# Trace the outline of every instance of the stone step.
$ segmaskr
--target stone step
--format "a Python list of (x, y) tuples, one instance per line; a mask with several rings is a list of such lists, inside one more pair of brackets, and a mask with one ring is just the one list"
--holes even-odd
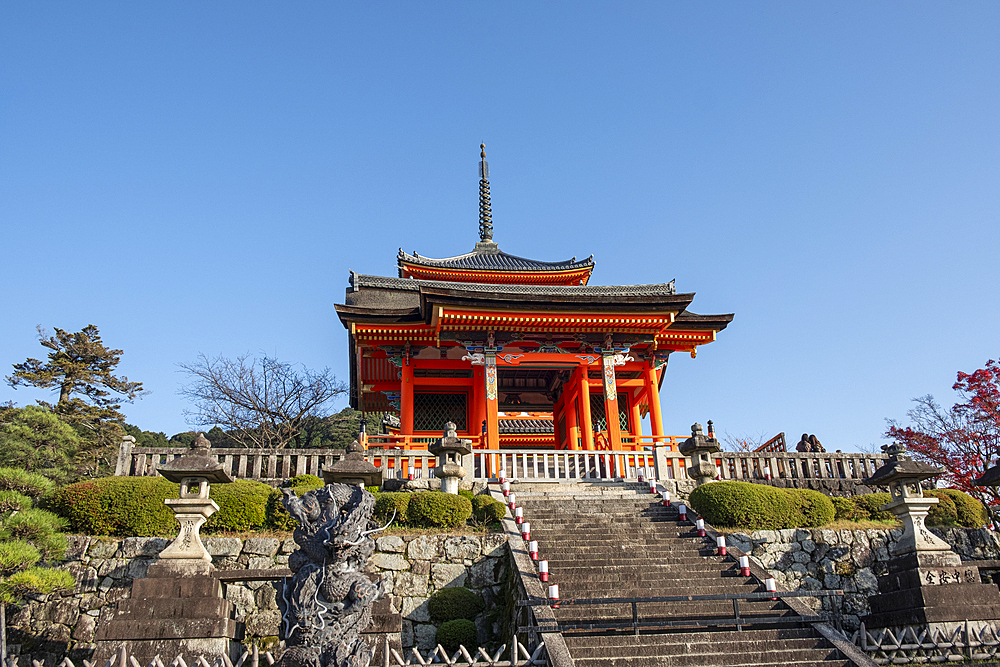
[(740, 631), (731, 630), (715, 631), (668, 632), (634, 635), (615, 634), (611, 635), (592, 635), (574, 634), (572, 641), (579, 646), (641, 645), (652, 644), (699, 644), (731, 642), (815, 638), (815, 635), (811, 628), (783, 627)]
[(786, 656), (781, 652), (769, 652), (765, 654), (717, 653), (692, 656), (687, 659), (677, 656), (670, 656), (662, 658), (644, 656), (640, 657), (608, 657), (574, 658), (574, 663), (580, 667), (720, 667), (788, 667), (791, 663), (798, 667), (846, 667), (853, 663), (842, 658), (835, 652), (825, 653), (810, 653), (808, 658)]
[[(725, 647), (737, 650), (741, 653), (763, 653), (775, 651), (824, 651), (828, 652), (836, 650), (825, 642), (812, 637), (803, 637), (791, 639), (756, 638), (722, 641), (661, 643), (657, 642), (629, 643), (610, 643), (588, 646), (576, 643), (575, 637), (567, 633), (567, 643), (574, 648), (574, 657), (584, 658), (605, 655), (612, 648), (619, 656), (638, 657), (657, 657), (702, 655), (721, 652), (718, 647)], [(639, 639), (646, 639), (654, 636), (639, 634)], [(609, 637), (616, 640), (620, 633)], [(743, 633), (753, 635), (753, 630)], [(606, 636), (601, 639), (610, 638)]]

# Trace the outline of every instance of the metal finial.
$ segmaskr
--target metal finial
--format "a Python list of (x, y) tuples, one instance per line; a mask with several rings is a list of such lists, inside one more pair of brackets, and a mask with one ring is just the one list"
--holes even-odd
[(481, 161), (479, 166), (480, 184), (480, 203), (479, 207), (480, 215), (479, 225), (480, 237), (482, 242), (492, 241), (493, 233), (492, 214), (491, 209), (489, 185), (489, 165), (485, 158), (485, 144), (481, 143)]

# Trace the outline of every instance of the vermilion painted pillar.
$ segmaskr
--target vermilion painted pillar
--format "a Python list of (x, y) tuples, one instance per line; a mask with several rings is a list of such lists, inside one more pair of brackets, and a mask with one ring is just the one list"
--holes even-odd
[(413, 361), (405, 358), (401, 371), (400, 413), (401, 433), (404, 435), (412, 435), (414, 426), (413, 383)]
[[(632, 434), (637, 437), (642, 435), (640, 402), (638, 396), (638, 390), (632, 395), (631, 410)], [(638, 447), (639, 443), (637, 438), (636, 443)]]
[(652, 436), (660, 436), (664, 435), (659, 393), (657, 373), (653, 362), (649, 361), (645, 370), (645, 387), (647, 394), (651, 425)]
[(583, 435), (583, 448), (587, 450), (593, 450), (595, 447), (590, 399), (590, 390), (588, 376), (588, 366), (579, 366), (576, 371), (577, 375), (578, 397), (580, 401), (582, 422), (581, 427)]
[(580, 428), (577, 422), (577, 393), (575, 389), (567, 388), (563, 395), (563, 412), (566, 417), (568, 445), (568, 448), (572, 450), (580, 450), (580, 445), (579, 441), (580, 435)]
[(606, 353), (602, 358), (602, 372), (605, 409), (608, 436), (610, 444), (612, 450), (621, 450), (622, 448), (617, 391), (614, 368), (614, 356)]
[(498, 398), (498, 382), (495, 352), (485, 352), (486, 363), (484, 373), (485, 396), (488, 446), (492, 449), (499, 449)]
[[(478, 435), (482, 433), (482, 424), (486, 417), (487, 412), (485, 403), (484, 366), (480, 365), (472, 366), (473, 376), (473, 381), (471, 397), (469, 433), (473, 435)], [(485, 447), (485, 442), (481, 446)]]

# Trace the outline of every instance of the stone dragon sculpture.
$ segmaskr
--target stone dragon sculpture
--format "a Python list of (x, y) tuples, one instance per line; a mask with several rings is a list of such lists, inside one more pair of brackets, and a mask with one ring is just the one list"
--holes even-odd
[(298, 497), (290, 490), (284, 489), (283, 505), (299, 524), (292, 535), (299, 548), (290, 555), (288, 565), (294, 574), (290, 582), (286, 582), (279, 604), (282, 614), (281, 630), (287, 648), (275, 667), (368, 667), (373, 654), (359, 635), (371, 623), (373, 603), (385, 596), (384, 582), (372, 583), (362, 570), (376, 547), (371, 534), (385, 528), (369, 527), (374, 506), (374, 496), (362, 488), (340, 484), (331, 484)]

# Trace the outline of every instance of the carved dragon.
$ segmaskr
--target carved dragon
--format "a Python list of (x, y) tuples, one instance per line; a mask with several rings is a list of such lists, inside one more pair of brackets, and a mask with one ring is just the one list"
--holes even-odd
[(290, 555), (288, 566), (294, 573), (291, 581), (286, 583), (279, 605), (282, 612), (281, 630), (287, 648), (275, 667), (368, 667), (373, 654), (359, 635), (371, 623), (373, 603), (385, 596), (384, 582), (372, 583), (362, 571), (376, 544), (370, 535), (384, 528), (370, 526), (375, 496), (361, 488), (340, 484), (331, 484), (298, 497), (291, 490), (283, 489), (285, 509), (300, 523), (292, 535), (299, 549)]

